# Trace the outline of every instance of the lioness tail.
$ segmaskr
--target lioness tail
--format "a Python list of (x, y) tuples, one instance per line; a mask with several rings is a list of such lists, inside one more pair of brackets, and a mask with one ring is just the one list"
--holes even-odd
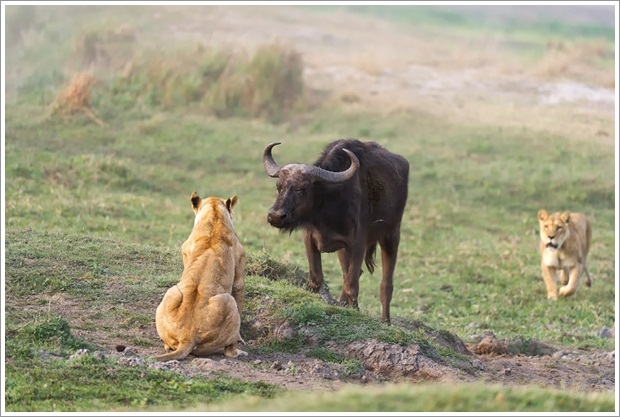
[(190, 343), (190, 344), (179, 346), (179, 348), (175, 351), (156, 356), (153, 358), (157, 361), (166, 361), (180, 359), (187, 357), (191, 353), (194, 348), (194, 345)]

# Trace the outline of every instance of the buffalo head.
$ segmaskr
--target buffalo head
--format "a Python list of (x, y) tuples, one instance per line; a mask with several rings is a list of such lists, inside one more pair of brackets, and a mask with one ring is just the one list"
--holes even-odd
[(278, 195), (274, 204), (269, 211), (267, 219), (272, 226), (285, 230), (293, 230), (302, 224), (305, 218), (311, 214), (314, 204), (314, 187), (316, 183), (331, 184), (338, 184), (349, 180), (355, 175), (359, 167), (359, 161), (355, 154), (346, 149), (342, 150), (348, 154), (352, 164), (345, 171), (337, 172), (329, 171), (314, 165), (296, 164), (288, 164), (281, 167), (276, 163), (272, 155), (272, 148), (281, 142), (274, 142), (266, 146), (263, 155), (263, 161), (265, 169), (268, 175), (278, 179), (276, 186)]

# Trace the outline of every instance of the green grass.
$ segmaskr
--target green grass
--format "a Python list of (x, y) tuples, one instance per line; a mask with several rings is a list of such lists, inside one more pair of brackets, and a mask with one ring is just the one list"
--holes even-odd
[(36, 357), (20, 363), (10, 362), (6, 365), (6, 381), (5, 400), (6, 412), (64, 412), (113, 411), (125, 408), (133, 410), (143, 410), (149, 407), (171, 407), (177, 409), (208, 403), (219, 402), (231, 398), (239, 399), (248, 396), (272, 397), (281, 390), (277, 387), (263, 383), (251, 383), (228, 377), (218, 377), (210, 380), (202, 377), (187, 378), (173, 372), (153, 369), (145, 365), (130, 366), (119, 363), (117, 359), (86, 354), (73, 359), (47, 358)]
[[(270, 397), (279, 392), (277, 387), (262, 383), (249, 383), (222, 376), (206, 380), (153, 369), (150, 365), (153, 361), (147, 358), (132, 367), (113, 356), (102, 356), (96, 352), (112, 350), (107, 336), (123, 339), (126, 344), (150, 347), (161, 344), (152, 334), (143, 340), (133, 336), (132, 329), (144, 327), (154, 330), (154, 311), (165, 289), (177, 281), (168, 277), (178, 274), (180, 259), (164, 249), (136, 243), (117, 243), (107, 238), (90, 238), (57, 232), (8, 231), (6, 269), (6, 345), (7, 411), (66, 411), (113, 410), (123, 407), (138, 409), (168, 406), (186, 408), (224, 399), (234, 395)], [(397, 326), (387, 326), (354, 310), (326, 305), (320, 297), (299, 287), (294, 279), (296, 267), (284, 265), (261, 254), (249, 257), (242, 333), (247, 340), (256, 340), (253, 352), (309, 352), (309, 356), (343, 365), (345, 378), (363, 371), (362, 363), (321, 347), (327, 341), (346, 343), (357, 340), (372, 339), (405, 345), (417, 344), (431, 357), (442, 363), (449, 351), (433, 342), (423, 331), (413, 332)], [(247, 324), (260, 317), (266, 321), (288, 320), (295, 332), (291, 338), (282, 340), (269, 336), (263, 337)], [(315, 342), (310, 346), (302, 339), (315, 333)], [(86, 348), (92, 353), (74, 357), (74, 352)], [(104, 347), (87, 341), (96, 337)], [(106, 259), (100, 265), (87, 260)], [(184, 403), (187, 396), (196, 397)], [(32, 248), (41, 249), (35, 255)], [(83, 337), (75, 336), (76, 329)]]
[[(240, 196), (234, 216), (238, 236), (248, 251), (247, 323), (265, 295), (290, 303), (273, 311), (315, 331), (321, 341), (340, 336), (342, 342), (372, 337), (392, 343), (418, 343), (437, 357), (446, 354), (422, 333), (380, 325), (379, 266), (373, 277), (365, 271), (360, 282), (360, 312), (323, 305), (318, 297), (303, 290), (307, 279), (307, 267), (301, 233), (281, 235), (266, 223), (266, 214), (275, 198), (274, 181), (263, 172), (261, 156), (266, 143), (282, 141), (274, 156), (279, 163), (297, 162), (312, 163), (327, 143), (347, 135), (379, 142), (410, 160), (409, 200), (403, 220), (392, 310), (394, 321), (421, 322), (465, 339), (490, 327), (500, 339), (537, 340), (561, 348), (614, 349), (614, 341), (597, 337), (601, 327), (614, 324), (615, 254), (615, 175), (613, 145), (595, 138), (595, 131), (558, 136), (543, 128), (509, 125), (500, 119), (496, 125), (463, 125), (417, 110), (386, 115), (367, 110), (346, 111), (337, 105), (280, 113), (278, 108), (263, 109), (281, 123), (242, 117), (220, 118), (186, 102), (135, 102), (123, 88), (113, 97), (95, 96), (92, 107), (107, 123), (102, 129), (83, 115), (47, 119), (47, 108), (70, 72), (80, 68), (73, 44), (93, 19), (105, 15), (112, 27), (126, 22), (109, 8), (89, 8), (71, 17), (56, 7), (49, 16), (21, 14), (28, 29), (19, 48), (7, 49), (7, 68), (23, 68), (22, 78), (7, 84), (4, 169), (5, 173), (6, 292), (7, 378), (7, 410), (83, 411), (114, 407), (197, 407), (208, 401), (192, 392), (213, 392), (214, 401), (231, 394), (230, 380), (191, 381), (148, 368), (128, 369), (109, 360), (67, 360), (73, 350), (97, 344), (88, 336), (98, 332), (114, 337), (124, 337), (141, 346), (158, 346), (159, 341), (128, 331), (137, 326), (154, 326), (154, 311), (165, 289), (177, 281), (182, 268), (180, 248), (194, 224), (189, 195)], [(581, 287), (573, 297), (549, 302), (540, 276), (536, 214), (539, 209), (580, 211), (592, 218), (593, 240), (588, 264), (594, 280), (592, 288)], [(451, 391), (424, 388), (414, 397), (438, 396), (436, 412), (461, 403), (465, 410), (579, 410), (608, 409), (608, 399), (558, 393), (528, 403), (534, 391), (464, 388)], [(341, 273), (335, 254), (323, 255), (325, 279), (335, 297), (342, 290)], [(421, 16), (431, 28), (446, 23), (460, 29), (473, 25), (449, 15)], [(76, 322), (69, 322), (52, 297), (80, 300)], [(260, 350), (299, 351), (304, 347), (299, 338), (282, 342), (265, 341)], [(272, 397), (274, 388), (253, 384), (239, 386), (243, 394)], [(311, 355), (356, 369), (357, 364), (316, 348)], [(581, 40), (599, 36), (595, 30), (582, 32), (548, 26), (555, 33), (572, 32)], [(196, 89), (190, 77), (173, 88), (181, 96)], [(527, 39), (539, 46), (547, 33), (544, 27)], [(360, 401), (356, 392), (349, 392), (335, 402)], [(411, 401), (406, 389), (395, 388), (393, 395)], [(144, 30), (147, 20), (136, 19), (135, 28)], [(504, 36), (523, 39), (518, 29)], [(40, 350), (63, 359), (46, 358)]]
[[(485, 17), (485, 13), (481, 11), (462, 14), (455, 7), (451, 10), (430, 6), (376, 6), (347, 6), (347, 10), (379, 17), (413, 27), (420, 26), (430, 29), (436, 29), (442, 27), (450, 27), (451, 31), (456, 31), (460, 30), (471, 33), (486, 32), (496, 34), (500, 33), (517, 39), (526, 37), (545, 38), (562, 38), (570, 40), (587, 38), (602, 38), (611, 42), (615, 39), (613, 27), (599, 24), (587, 23), (571, 23), (559, 21), (550, 17), (546, 17), (542, 12), (536, 18), (524, 19), (520, 16), (496, 19)], [(609, 11), (613, 13), (611, 6)]]
[[(501, 337), (521, 335), (551, 342), (604, 347), (611, 343), (596, 336), (601, 327), (613, 323), (614, 255), (614, 156), (605, 146), (593, 144), (584, 149), (580, 141), (522, 128), (473, 128), (442, 124), (429, 117), (411, 132), (407, 117), (396, 116), (385, 121), (371, 113), (362, 115), (374, 126), (369, 136), (408, 158), (411, 165), (409, 199), (403, 222), (392, 315), (421, 320), (434, 327), (448, 329), (461, 336), (490, 327)], [(158, 113), (146, 122), (157, 124), (157, 129), (141, 130), (145, 122), (119, 116), (116, 125), (105, 130), (81, 121), (59, 123), (50, 121), (32, 122), (22, 107), (8, 106), (6, 136), (6, 226), (8, 230), (63, 231), (108, 238), (115, 245), (139, 240), (174, 253), (189, 233), (193, 216), (188, 199), (191, 192), (226, 197), (237, 193), (240, 203), (234, 215), (239, 237), (250, 253), (268, 251), (306, 271), (305, 253), (300, 233), (281, 236), (266, 223), (266, 213), (275, 198), (274, 182), (264, 174), (260, 157), (265, 144), (275, 139), (285, 141), (275, 158), (280, 162), (311, 162), (326, 143), (354, 129), (359, 116), (316, 111), (315, 118), (332, 127), (333, 134), (315, 134), (308, 131), (313, 127), (302, 125), (295, 135), (304, 141), (286, 140), (286, 127), (240, 120), (228, 121), (179, 113)], [(544, 285), (540, 279), (536, 212), (543, 207), (550, 211), (569, 209), (587, 214), (593, 221), (593, 244), (588, 263), (595, 281), (591, 289), (582, 286), (574, 297), (554, 303), (546, 300)], [(361, 310), (378, 317), (380, 268), (373, 276), (363, 273), (360, 283)], [(85, 256), (77, 250), (75, 256), (97, 273), (123, 267), (130, 259), (113, 260), (103, 250)], [(335, 296), (341, 289), (340, 269), (334, 254), (323, 255), (325, 276)], [(62, 288), (63, 276), (45, 276), (32, 285), (44, 285), (46, 278)], [(34, 258), (48, 249), (27, 245)], [(396, 131), (395, 138), (381, 140), (383, 130)], [(530, 327), (531, 320), (544, 321), (540, 326)]]
[(421, 385), (397, 384), (380, 387), (346, 387), (338, 392), (296, 393), (269, 400), (253, 398), (241, 403), (228, 402), (223, 405), (200, 407), (190, 410), (195, 411), (227, 412), (244, 411), (250, 408), (256, 412), (359, 412), (358, 411), (383, 413), (396, 412), (404, 413), (415, 412), (442, 412), (446, 413), (465, 412), (528, 412), (614, 412), (615, 403), (613, 393), (578, 393), (555, 390), (542, 390), (538, 387), (533, 386), (506, 388), (498, 386), (477, 384), (439, 385)]

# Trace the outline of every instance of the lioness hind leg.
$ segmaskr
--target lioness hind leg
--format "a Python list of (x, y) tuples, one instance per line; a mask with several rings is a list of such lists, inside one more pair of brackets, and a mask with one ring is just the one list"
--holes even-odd
[(592, 280), (587, 267), (586, 263), (584, 261), (584, 265), (583, 268), (587, 278), (585, 285), (588, 287), (591, 287), (592, 283)]

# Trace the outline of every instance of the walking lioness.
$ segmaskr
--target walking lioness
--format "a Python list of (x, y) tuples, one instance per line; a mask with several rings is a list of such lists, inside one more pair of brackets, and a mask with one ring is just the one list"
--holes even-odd
[(583, 270), (587, 277), (586, 286), (590, 287), (592, 282), (586, 263), (586, 259), (589, 251), (591, 239), (591, 227), (587, 218), (580, 213), (558, 212), (550, 215), (542, 208), (538, 213), (538, 218), (540, 229), (540, 240), (541, 266), (543, 278), (546, 285), (548, 299), (557, 299), (556, 283), (558, 279), (558, 273), (562, 285), (559, 290), (559, 295), (568, 296), (576, 291)]
[(244, 283), (245, 251), (239, 241), (233, 228), (232, 210), (237, 202), (237, 195), (225, 200), (215, 197), (210, 197), (202, 200), (195, 191), (190, 198), (195, 215), (194, 226), (189, 238), (182, 244), (182, 250), (184, 270), (179, 283), (167, 291), (156, 311), (156, 323), (157, 331), (163, 342), (166, 351), (174, 351), (154, 357), (161, 361), (184, 358), (190, 354), (199, 355), (208, 355), (223, 348), (226, 357), (234, 357), (245, 352), (235, 349), (240, 337), (240, 326), (245, 287)]

